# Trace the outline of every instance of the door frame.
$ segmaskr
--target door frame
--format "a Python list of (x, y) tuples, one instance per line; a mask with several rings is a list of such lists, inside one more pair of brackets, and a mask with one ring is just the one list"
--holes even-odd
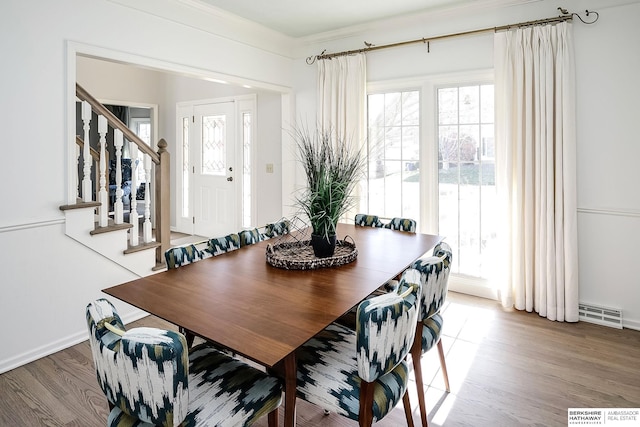
[[(242, 221), (243, 181), (244, 177), (242, 171), (243, 151), (242, 136), (243, 138), (242, 113), (248, 111), (252, 112), (254, 118), (251, 131), (253, 139), (250, 148), (250, 158), (252, 165), (255, 165), (255, 148), (257, 141), (256, 123), (257, 113), (257, 94), (251, 94), (226, 97), (214, 98), (180, 102), (176, 103), (175, 121), (176, 125), (176, 150), (173, 165), (175, 172), (176, 195), (174, 203), (176, 218), (176, 224), (175, 231), (190, 234), (194, 234), (193, 209), (193, 193), (189, 197), (190, 207), (188, 216), (182, 215), (182, 208), (184, 185), (182, 171), (183, 160), (182, 119), (186, 116), (193, 117), (189, 123), (193, 123), (194, 112), (195, 106), (233, 102), (234, 114), (235, 118), (234, 122), (236, 138), (235, 145), (236, 172), (233, 174), (234, 178), (233, 184), (236, 195), (235, 208), (237, 215), (237, 229), (241, 228)], [(255, 174), (251, 175), (251, 196), (252, 214), (255, 219)]]

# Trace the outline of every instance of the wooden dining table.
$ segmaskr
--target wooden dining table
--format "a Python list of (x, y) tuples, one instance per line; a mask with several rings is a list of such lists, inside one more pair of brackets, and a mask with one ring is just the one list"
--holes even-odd
[(351, 224), (338, 224), (338, 239), (354, 240), (358, 253), (357, 258), (346, 265), (310, 270), (290, 270), (274, 267), (265, 261), (267, 245), (277, 242), (277, 237), (211, 258), (105, 289), (105, 293), (187, 330), (200, 337), (213, 342), (280, 374), (284, 378), (285, 401), (285, 427), (295, 427), (296, 378), (296, 349), (351, 309), (389, 280), (399, 275), (415, 260), (432, 249), (442, 238), (436, 235), (401, 232), (388, 229), (356, 226)]

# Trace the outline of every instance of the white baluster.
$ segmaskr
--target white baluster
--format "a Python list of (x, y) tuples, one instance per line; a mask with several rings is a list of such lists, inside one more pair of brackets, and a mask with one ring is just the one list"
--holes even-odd
[(148, 243), (152, 242), (152, 225), (150, 219), (150, 191), (151, 169), (151, 157), (145, 154), (144, 158), (145, 178), (145, 208), (143, 230), (143, 239), (144, 243)]
[(106, 144), (107, 122), (106, 118), (100, 114), (98, 117), (98, 131), (100, 138), (100, 177), (99, 181), (100, 185), (99, 190), (99, 202), (101, 203), (99, 219), (99, 227), (105, 227), (108, 225), (108, 211), (109, 211), (107, 186), (106, 169), (107, 171), (106, 162)]
[(91, 156), (90, 147), (90, 138), (89, 133), (92, 114), (91, 105), (86, 101), (82, 101), (82, 116), (84, 135), (83, 158), (83, 171), (82, 190), (83, 202), (92, 202), (92, 192), (91, 169), (93, 160)]
[(80, 189), (79, 185), (80, 185), (79, 173), (78, 173), (80, 162), (80, 149), (78, 145), (79, 144), (75, 144), (75, 156), (76, 160), (75, 171), (75, 181), (76, 200), (80, 198)]
[(129, 231), (130, 246), (137, 246), (139, 243), (139, 219), (137, 211), (137, 190), (138, 184), (137, 180), (138, 162), (138, 146), (134, 143), (130, 143), (131, 171), (131, 207), (129, 221), (132, 227)]
[(122, 177), (121, 154), (123, 143), (123, 136), (122, 131), (118, 129), (114, 129), (114, 143), (116, 158), (115, 185), (116, 184), (114, 211), (114, 224), (123, 224), (123, 202), (122, 200), (124, 192), (122, 188)]

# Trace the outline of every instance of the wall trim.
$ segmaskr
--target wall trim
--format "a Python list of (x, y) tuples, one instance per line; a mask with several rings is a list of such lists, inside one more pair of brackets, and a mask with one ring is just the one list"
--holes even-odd
[[(88, 332), (84, 330), (81, 332), (77, 332), (55, 341), (15, 356), (4, 360), (0, 360), (0, 374), (4, 373), (44, 357), (66, 349), (83, 342), (88, 339)], [(137, 309), (130, 314), (122, 318), (125, 325), (129, 323), (143, 318), (150, 315), (142, 310)]]
[(624, 329), (631, 329), (635, 330), (640, 331), (640, 320), (629, 319), (625, 319), (623, 316), (623, 320), (622, 325)]
[(63, 217), (48, 220), (38, 221), (20, 224), (11, 225), (7, 226), (0, 226), (0, 233), (16, 231), (27, 229), (38, 228), (43, 227), (47, 227), (65, 223), (65, 218)]
[(580, 207), (576, 209), (578, 213), (589, 214), (603, 215), (616, 216), (620, 216), (633, 217), (640, 218), (640, 210), (631, 210), (615, 208), (580, 208)]

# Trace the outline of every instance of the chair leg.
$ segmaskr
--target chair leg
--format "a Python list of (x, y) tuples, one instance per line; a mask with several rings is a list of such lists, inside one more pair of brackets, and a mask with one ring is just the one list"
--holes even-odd
[(408, 391), (405, 391), (404, 395), (403, 396), (403, 404), (408, 427), (414, 427), (413, 419), (412, 414), (411, 408)]
[(362, 379), (360, 388), (359, 405), (360, 403), (359, 411), (359, 415), (358, 419), (360, 427), (370, 427), (373, 422), (373, 403), (374, 383), (370, 383), (363, 380)]
[(428, 427), (427, 414), (425, 401), (424, 384), (422, 375), (421, 364), (421, 348), (415, 346), (412, 350), (412, 359), (417, 390), (418, 402), (420, 413), (422, 427)]
[(179, 327), (179, 332), (181, 332), (185, 336), (187, 343), (187, 348), (191, 348), (193, 344), (195, 336), (192, 332), (181, 327)]
[(449, 393), (450, 389), (447, 369), (446, 364), (445, 357), (443, 349), (442, 340), (439, 340), (437, 344), (439, 355), (441, 367), (444, 379), (446, 391)]
[(268, 414), (268, 427), (278, 427), (278, 408), (276, 408)]

